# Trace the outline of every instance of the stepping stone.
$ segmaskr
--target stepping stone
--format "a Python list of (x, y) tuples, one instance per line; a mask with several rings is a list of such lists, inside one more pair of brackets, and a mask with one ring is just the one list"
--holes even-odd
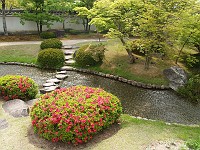
[(60, 83), (62, 81), (57, 79), (58, 78), (53, 78), (55, 79), (50, 79), (45, 82), (50, 83)]
[(46, 87), (42, 89), (40, 89), (40, 93), (44, 94), (50, 92), (51, 92), (59, 88), (58, 86), (53, 86), (49, 87)]
[(0, 130), (4, 129), (8, 127), (8, 123), (6, 119), (0, 119)]
[(75, 52), (75, 50), (65, 50), (64, 53), (66, 55), (73, 55)]
[(62, 80), (63, 80), (68, 77), (68, 75), (58, 74), (56, 76), (57, 79)]
[(65, 60), (73, 59), (73, 56), (71, 55), (67, 55), (66, 57), (65, 55)]
[(68, 60), (64, 62), (67, 64), (71, 64), (75, 63), (75, 60)]
[(76, 49), (80, 48), (80, 46), (74, 46), (71, 48)]
[(11, 100), (4, 103), (2, 106), (5, 112), (10, 114), (11, 116), (16, 117), (22, 117), (29, 116), (29, 108), (27, 104), (23, 101), (19, 99), (14, 99), (16, 100)]
[(63, 70), (65, 71), (66, 70), (73, 70), (74, 68), (70, 66), (64, 66), (60, 69)]
[(34, 100), (25, 101), (27, 102), (25, 103), (31, 107), (35, 104), (36, 101), (39, 101), (39, 99), (32, 99)]
[(74, 47), (69, 45), (65, 45), (64, 44), (63, 49), (72, 49)]
[(47, 82), (49, 83), (45, 83), (44, 82), (43, 87), (48, 87), (57, 85), (53, 82)]
[[(66, 74), (67, 72), (64, 68), (63, 71), (57, 72), (57, 74)], [(67, 67), (68, 67), (68, 66), (67, 65)], [(72, 68), (72, 67), (71, 66), (71, 68)], [(61, 69), (62, 69), (62, 68), (61, 67)]]

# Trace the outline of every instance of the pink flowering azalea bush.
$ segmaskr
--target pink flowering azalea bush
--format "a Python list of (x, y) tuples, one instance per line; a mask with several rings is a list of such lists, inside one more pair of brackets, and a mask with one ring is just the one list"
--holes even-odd
[(42, 137), (46, 139), (51, 140), (54, 142), (61, 141), (71, 143), (75, 145), (80, 144), (86, 142), (91, 139), (93, 135), (117, 121), (120, 116), (122, 112), (122, 108), (120, 100), (115, 96), (99, 88), (94, 88), (83, 86), (75, 86), (63, 89), (59, 89), (47, 94), (42, 95), (39, 101), (33, 106), (30, 114), (35, 133), (37, 133)]
[(8, 75), (0, 77), (0, 96), (2, 96), (5, 100), (18, 99), (25, 100), (29, 100), (35, 98), (38, 92), (38, 87), (36, 83), (30, 78), (24, 76), (16, 75)]

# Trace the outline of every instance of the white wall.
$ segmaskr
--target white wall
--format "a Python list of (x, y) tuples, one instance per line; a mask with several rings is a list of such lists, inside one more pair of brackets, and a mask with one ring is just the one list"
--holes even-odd
[[(15, 16), (6, 16), (6, 20), (8, 32), (14, 32), (31, 31), (37, 31), (37, 27), (35, 22), (29, 21), (25, 21), (25, 23), (23, 26), (20, 22), (20, 18)], [(65, 29), (68, 28), (69, 28), (77, 30), (84, 30), (84, 28), (82, 24), (81, 25), (81, 20), (78, 22), (80, 22), (79, 24), (75, 23), (72, 23), (72, 19), (68, 18), (65, 21)], [(49, 28), (52, 29), (63, 29), (63, 23), (57, 22), (56, 22)], [(0, 32), (3, 32), (3, 29), (2, 16), (0, 16)], [(44, 31), (48, 29), (45, 25), (43, 28)], [(92, 28), (91, 26), (91, 30), (95, 30), (94, 25)]]

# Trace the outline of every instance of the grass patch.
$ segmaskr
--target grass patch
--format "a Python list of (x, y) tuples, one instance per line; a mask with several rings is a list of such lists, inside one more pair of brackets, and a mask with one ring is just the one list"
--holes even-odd
[[(108, 40), (107, 42), (103, 42), (106, 46), (107, 51), (105, 53), (105, 59), (102, 65), (100, 66), (86, 67), (89, 69), (102, 72), (116, 75), (124, 77), (131, 80), (139, 81), (140, 82), (161, 85), (163, 84), (167, 86), (168, 82), (164, 77), (162, 73), (164, 69), (168, 68), (174, 65), (172, 61), (165, 59), (167, 60), (163, 60), (160, 58), (153, 58), (153, 62), (156, 62), (152, 64), (151, 63), (149, 71), (144, 69), (145, 58), (137, 55), (135, 56), (138, 58), (134, 64), (129, 64), (129, 59), (127, 54), (124, 48), (119, 40)], [(77, 46), (81, 46), (85, 44), (95, 44), (100, 42), (90, 42), (88, 43), (81, 43)], [(79, 66), (74, 65), (77, 67)]]
[(40, 46), (35, 44), (31, 45), (19, 45), (5, 46), (1, 46), (0, 49), (0, 62), (18, 62), (27, 63), (31, 63), (35, 64), (37, 59), (37, 55), (40, 49)]

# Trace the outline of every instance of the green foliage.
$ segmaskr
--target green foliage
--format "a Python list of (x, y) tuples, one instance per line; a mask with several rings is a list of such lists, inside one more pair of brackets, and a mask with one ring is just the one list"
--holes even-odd
[(47, 39), (56, 38), (56, 34), (53, 32), (42, 32), (41, 34), (40, 32), (40, 37), (43, 39)]
[(0, 94), (5, 100), (18, 99), (26, 100), (30, 100), (35, 98), (38, 92), (38, 87), (32, 79), (27, 77), (16, 75), (17, 76), (11, 75), (8, 75), (0, 77)]
[(31, 114), (32, 123), (35, 132), (46, 139), (51, 140), (54, 142), (61, 141), (76, 144), (74, 145), (80, 144), (86, 142), (91, 139), (93, 135), (105, 128), (116, 122), (122, 112), (122, 107), (119, 99), (115, 96), (99, 88), (94, 88), (82, 86), (75, 86), (69, 88), (59, 89), (41, 96), (40, 101), (36, 102), (31, 111), (30, 116)]
[(76, 52), (75, 59), (76, 63), (80, 66), (92, 66), (102, 63), (104, 57), (105, 47), (103, 44), (95, 44), (91, 45), (91, 44), (89, 45), (85, 45), (79, 48), (80, 49)]
[(62, 42), (58, 39), (54, 38), (52, 39), (47, 39), (42, 42), (40, 46), (42, 50), (43, 49), (52, 48), (61, 49), (62, 47)]
[(195, 65), (199, 63), (199, 59), (198, 59), (194, 56), (190, 54), (186, 54), (183, 56), (183, 60), (189, 68), (194, 68), (192, 67), (197, 66)]
[(139, 39), (137, 40), (135, 40), (126, 42), (126, 49), (127, 49), (134, 53), (135, 54), (143, 56), (146, 54), (144, 54), (145, 48), (143, 44), (143, 41)]
[(200, 150), (200, 138), (197, 140), (191, 140), (186, 143), (186, 146), (191, 150)]
[(39, 52), (37, 60), (37, 64), (42, 68), (57, 69), (58, 69), (64, 65), (65, 59), (63, 51), (59, 49), (55, 49), (49, 48), (50, 49), (45, 49)]
[(187, 98), (193, 101), (198, 102), (200, 101), (200, 75), (196, 75), (190, 78), (185, 86), (180, 88), (179, 89), (178, 91), (181, 96), (182, 94), (182, 96)]

